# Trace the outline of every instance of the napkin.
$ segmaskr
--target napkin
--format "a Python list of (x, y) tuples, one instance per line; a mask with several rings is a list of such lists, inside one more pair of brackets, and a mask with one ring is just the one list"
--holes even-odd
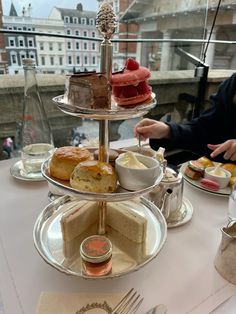
[(112, 309), (120, 301), (124, 294), (113, 294), (73, 293), (49, 292), (42, 292), (39, 299), (36, 311), (36, 314), (81, 314), (85, 313), (94, 314), (104, 314), (108, 313), (107, 309)]

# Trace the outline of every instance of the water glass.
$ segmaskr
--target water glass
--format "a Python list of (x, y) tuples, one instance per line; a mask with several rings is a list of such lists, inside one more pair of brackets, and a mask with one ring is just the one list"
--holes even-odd
[(228, 209), (228, 218), (229, 222), (234, 221), (236, 221), (236, 184), (234, 184), (234, 185), (229, 198)]

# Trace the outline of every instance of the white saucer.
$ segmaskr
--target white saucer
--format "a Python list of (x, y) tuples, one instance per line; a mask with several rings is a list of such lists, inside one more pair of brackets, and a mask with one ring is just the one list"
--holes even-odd
[(14, 178), (26, 181), (44, 181), (46, 180), (43, 176), (41, 172), (32, 174), (28, 174), (24, 171), (23, 167), (22, 160), (18, 160), (10, 169), (10, 172), (11, 174)]
[(183, 212), (182, 219), (178, 221), (167, 223), (167, 228), (172, 228), (180, 226), (184, 224), (185, 224), (191, 220), (193, 213), (193, 207), (191, 203), (188, 199), (183, 198), (182, 206), (181, 207), (181, 211)]

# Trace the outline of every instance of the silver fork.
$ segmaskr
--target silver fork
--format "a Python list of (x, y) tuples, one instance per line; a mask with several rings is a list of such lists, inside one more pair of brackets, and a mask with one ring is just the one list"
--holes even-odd
[(121, 300), (115, 307), (110, 314), (129, 314), (136, 313), (136, 312), (140, 306), (143, 300), (139, 294), (138, 295), (136, 291), (134, 291), (134, 288), (132, 288)]

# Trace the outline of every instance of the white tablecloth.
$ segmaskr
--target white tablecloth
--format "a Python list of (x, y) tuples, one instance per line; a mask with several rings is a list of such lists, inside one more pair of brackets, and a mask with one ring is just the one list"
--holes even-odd
[(143, 313), (156, 304), (163, 303), (167, 305), (169, 314), (188, 313), (207, 313), (235, 290), (235, 286), (230, 284), (221, 277), (214, 268), (214, 258), (221, 239), (221, 233), (220, 228), (227, 223), (227, 198), (208, 194), (185, 183), (184, 188), (184, 195), (192, 204), (194, 208), (194, 215), (190, 222), (180, 227), (168, 230), (167, 240), (160, 254), (147, 265), (138, 271), (121, 278), (98, 281), (72, 277), (61, 273), (47, 264), (39, 255), (34, 247), (32, 233), (34, 224), (40, 212), (49, 202), (47, 195), (48, 191), (47, 182), (26, 182), (14, 179), (9, 172), (10, 167), (16, 160), (0, 161), (1, 181), (0, 186), (0, 292), (6, 314), (16, 314), (21, 313), (30, 314), (35, 313), (36, 306), (41, 292), (46, 291), (71, 292), (116, 293), (125, 292), (134, 286), (144, 297), (144, 301), (139, 313)]

